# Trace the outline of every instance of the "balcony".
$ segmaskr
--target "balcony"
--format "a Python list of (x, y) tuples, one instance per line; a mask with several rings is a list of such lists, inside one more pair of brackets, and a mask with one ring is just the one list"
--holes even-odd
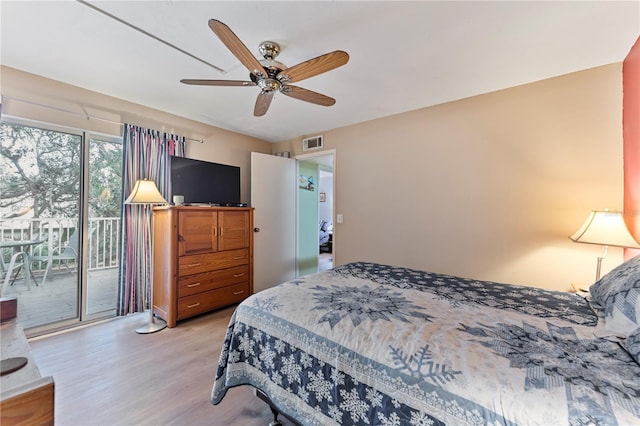
[[(30, 242), (24, 246), (1, 248), (2, 262), (1, 266), (0, 285), (4, 284), (12, 255), (21, 250), (25, 252), (31, 264), (31, 277), (27, 279), (28, 269), (24, 266), (20, 268), (14, 268), (10, 282), (3, 291), (2, 297), (18, 297), (18, 320), (25, 329), (78, 318), (80, 292), (78, 284), (78, 259), (52, 260), (50, 272), (46, 273), (48, 253), (59, 253), (73, 241), (72, 235), (76, 228), (75, 221), (71, 219), (55, 218), (39, 218), (37, 219), (16, 219), (0, 220), (0, 246), (11, 246), (20, 241)], [(86, 304), (88, 316), (102, 313), (106, 316), (114, 314), (117, 301), (120, 248), (119, 242), (121, 225), (120, 218), (94, 218), (89, 221), (85, 262), (87, 266)]]

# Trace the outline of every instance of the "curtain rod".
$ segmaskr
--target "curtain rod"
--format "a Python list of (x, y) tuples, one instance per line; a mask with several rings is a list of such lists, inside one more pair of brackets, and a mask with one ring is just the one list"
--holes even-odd
[[(101, 121), (122, 126), (124, 125), (124, 123), (117, 121), (99, 117), (91, 115), (85, 112), (84, 114), (72, 111), (35, 102), (3, 95), (2, 95), (0, 99), (0, 105), (2, 99), (7, 99), (28, 104), (49, 109), (78, 116), (86, 118), (88, 120), (92, 119)], [(201, 143), (205, 143), (203, 139), (196, 139), (188, 137), (183, 137), (187, 140)]]

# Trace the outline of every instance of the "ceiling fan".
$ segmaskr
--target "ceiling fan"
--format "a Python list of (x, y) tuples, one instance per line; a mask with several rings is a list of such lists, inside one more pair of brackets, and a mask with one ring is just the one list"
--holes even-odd
[(181, 79), (182, 83), (192, 85), (221, 86), (258, 86), (261, 90), (257, 98), (254, 109), (254, 116), (263, 116), (267, 111), (276, 92), (278, 91), (293, 98), (323, 106), (330, 106), (335, 104), (335, 99), (313, 91), (289, 84), (312, 77), (339, 67), (347, 63), (350, 55), (343, 51), (337, 50), (303, 62), (291, 67), (286, 66), (275, 59), (280, 52), (280, 47), (277, 43), (269, 41), (262, 42), (259, 46), (259, 50), (264, 59), (258, 60), (226, 24), (211, 18), (207, 24), (223, 43), (250, 72), (250, 81), (230, 80)]

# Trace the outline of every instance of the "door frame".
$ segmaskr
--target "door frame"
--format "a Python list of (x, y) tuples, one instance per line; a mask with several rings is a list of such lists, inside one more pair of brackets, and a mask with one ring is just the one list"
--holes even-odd
[[(89, 208), (90, 190), (90, 168), (91, 140), (97, 140), (103, 142), (121, 145), (121, 149), (124, 150), (124, 140), (123, 136), (115, 136), (92, 131), (83, 131), (84, 145), (82, 174), (81, 181), (82, 205), (80, 218), (82, 226), (81, 241), (81, 247), (79, 267), (81, 277), (80, 322), (84, 323), (111, 318), (116, 316), (117, 306), (117, 299), (113, 308), (109, 308), (89, 313), (89, 305), (88, 300), (89, 292), (88, 287), (90, 283), (89, 268), (89, 234), (91, 231), (89, 228), (89, 223), (91, 216)], [(124, 220), (122, 203), (121, 205), (120, 216), (122, 222)], [(122, 200), (122, 193), (124, 189), (120, 187), (120, 193), (118, 197)], [(123, 167), (124, 163), (124, 158), (119, 166)], [(116, 286), (121, 284), (117, 281)], [(120, 263), (117, 268), (120, 269)]]
[[(333, 185), (332, 192), (333, 201), (332, 218), (333, 225), (334, 223), (332, 241), (332, 249), (333, 265), (335, 268), (336, 260), (337, 241), (336, 223), (336, 187), (337, 189), (336, 180), (336, 171), (337, 153), (336, 149), (330, 149), (309, 153), (300, 154), (293, 157), (296, 161), (308, 161), (319, 157), (332, 156)], [(296, 259), (296, 277), (299, 273), (298, 263)], [(296, 233), (299, 234), (299, 223), (296, 223)], [(296, 238), (296, 253), (298, 253), (298, 238)], [(296, 216), (298, 216), (298, 208), (296, 204)], [(319, 252), (318, 254), (318, 260), (319, 258)]]

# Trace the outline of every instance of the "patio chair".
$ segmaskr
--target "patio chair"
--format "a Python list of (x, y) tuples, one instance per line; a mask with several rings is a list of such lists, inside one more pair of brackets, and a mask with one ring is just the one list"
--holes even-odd
[(69, 262), (74, 261), (77, 265), (78, 257), (78, 234), (76, 228), (67, 241), (65, 246), (53, 247), (53, 242), (50, 234), (48, 238), (48, 249), (46, 255), (32, 255), (30, 259), (31, 262), (46, 262), (46, 269), (42, 281), (42, 285), (44, 286), (46, 279), (52, 268), (54, 262), (57, 261), (66, 268), (69, 273), (73, 272), (69, 267)]
[[(8, 265), (7, 266), (2, 259), (2, 269), (5, 274), (3, 284), (0, 291), (0, 296), (4, 296), (7, 288), (11, 284), (13, 284), (18, 275), (25, 265), (29, 258), (27, 253), (21, 251), (13, 254), (11, 257)], [(27, 276), (25, 279), (26, 280), (28, 289), (30, 290), (30, 281)]]

